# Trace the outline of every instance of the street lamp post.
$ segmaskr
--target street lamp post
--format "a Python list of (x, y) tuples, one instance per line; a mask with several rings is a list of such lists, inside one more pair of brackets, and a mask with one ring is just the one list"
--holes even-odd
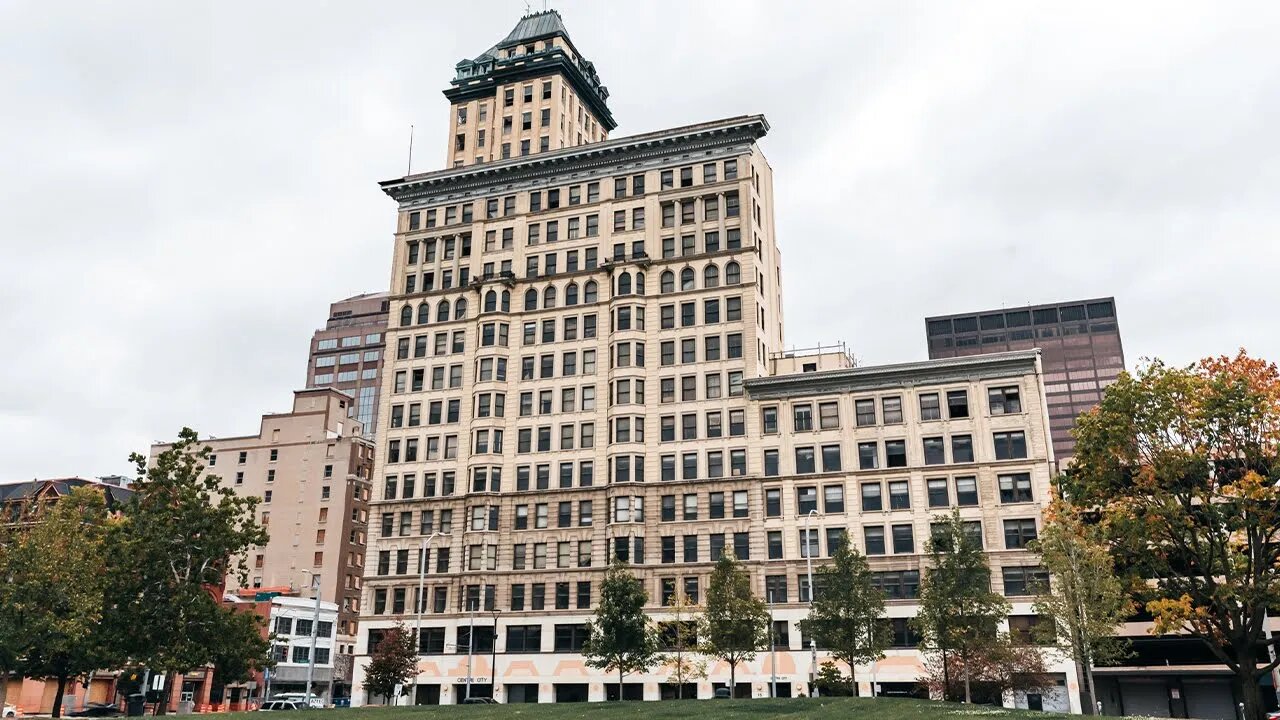
[(471, 699), (471, 692), (473, 677), (474, 640), (475, 628), (475, 606), (480, 602), (477, 596), (475, 604), (468, 602), (470, 609), (470, 626), (468, 642), (468, 647), (467, 670), (465, 692), (465, 700)]
[[(805, 517), (805, 527), (804, 552), (806, 560), (807, 571), (809, 615), (811, 615), (815, 591), (813, 580), (810, 521), (817, 513), (817, 509), (812, 509)], [(817, 697), (816, 679), (817, 663), (816, 642), (810, 637), (810, 679), (809, 688), (811, 697)]]
[(776, 645), (773, 606), (773, 590), (768, 590), (768, 603), (770, 627), (769, 628), (770, 649), (771, 683), (771, 697), (777, 698), (776, 654)]
[(495, 602), (494, 608), (491, 612), (493, 619), (493, 633), (491, 649), (491, 692), (490, 696), (496, 703), (497, 699), (497, 683), (496, 650), (498, 635), (498, 621), (500, 613)]
[(425, 602), (425, 577), (431, 543), (441, 533), (433, 532), (425, 538), (421, 549), (419, 574), (418, 595), (417, 599), (414, 642), (415, 648), (415, 663), (409, 704), (416, 704), (416, 689), (418, 682), (418, 659), (421, 654), (421, 628), (423, 609)]
[(315, 572), (311, 576), (311, 587), (315, 599), (311, 638), (311, 644), (306, 681), (306, 706), (311, 707), (312, 691), (312, 685), (317, 648), (318, 634), (318, 628), (320, 613), (321, 594), (320, 590), (321, 584), (321, 575)]

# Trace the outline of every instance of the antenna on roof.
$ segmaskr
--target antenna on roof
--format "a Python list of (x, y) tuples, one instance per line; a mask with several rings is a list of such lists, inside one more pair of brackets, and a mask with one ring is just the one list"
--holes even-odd
[(408, 150), (408, 166), (406, 176), (411, 175), (413, 142), (414, 131), (414, 127), (411, 123), (410, 130), (410, 134)]
[(529, 0), (525, 0), (524, 4), (525, 16), (531, 14), (530, 4)]

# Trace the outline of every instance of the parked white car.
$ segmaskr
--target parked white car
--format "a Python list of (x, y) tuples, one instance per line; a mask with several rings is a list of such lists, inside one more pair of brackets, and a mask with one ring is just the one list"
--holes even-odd
[(18, 714), (15, 706), (6, 703), (3, 707), (3, 718), (16, 718)]

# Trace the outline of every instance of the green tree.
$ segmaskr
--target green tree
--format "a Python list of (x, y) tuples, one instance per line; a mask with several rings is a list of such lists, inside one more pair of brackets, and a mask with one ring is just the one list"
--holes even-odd
[(642, 582), (631, 573), (623, 563), (614, 562), (607, 570), (601, 586), (600, 597), (592, 620), (588, 625), (587, 639), (581, 652), (588, 667), (618, 672), (618, 699), (622, 700), (625, 675), (634, 672), (644, 672), (659, 660), (656, 631), (644, 608), (649, 598)]
[(137, 470), (134, 494), (125, 508), (110, 565), (111, 583), (109, 598), (111, 632), (126, 655), (167, 677), (159, 712), (165, 712), (177, 676), (225, 657), (223, 639), (237, 631), (236, 611), (221, 604), (221, 595), (227, 577), (236, 577), (242, 586), (247, 583), (246, 551), (266, 543), (269, 535), (254, 517), (258, 498), (240, 496), (222, 484), (218, 476), (204, 473), (210, 449), (199, 442), (196, 432), (185, 427), (174, 444), (156, 456), (149, 465), (146, 456), (132, 454)]
[[(29, 637), (23, 611), (16, 597), (19, 584), (19, 567), (21, 531), (26, 527), (29, 521), (26, 504), (16, 504), (3, 507), (5, 514), (0, 520), (0, 678), (8, 678), (12, 672), (19, 668), (20, 660), (25, 654)], [(8, 682), (0, 681), (0, 707), (7, 701)]]
[(1096, 693), (1093, 670), (1096, 666), (1108, 664), (1126, 656), (1128, 643), (1116, 635), (1118, 628), (1134, 611), (1126, 583), (1115, 574), (1114, 562), (1100, 525), (1083, 522), (1079, 509), (1057, 499), (1046, 512), (1044, 525), (1031, 549), (1040, 554), (1042, 564), (1053, 578), (1047, 587), (1040, 588), (1034, 607), (1035, 612), (1047, 620), (1037, 626), (1037, 639), (1043, 643), (1065, 647), (1084, 676), (1087, 699), (1082, 704), (1090, 714), (1096, 713)]
[(835, 552), (833, 564), (822, 566), (815, 574), (815, 585), (824, 588), (820, 594), (816, 594), (808, 617), (800, 622), (801, 631), (807, 637), (812, 637), (836, 659), (845, 662), (850, 667), (849, 694), (857, 696), (856, 664), (873, 662), (883, 657), (890, 640), (888, 632), (880, 620), (884, 614), (885, 604), (884, 594), (873, 586), (871, 573), (865, 557), (846, 542)]
[(363, 687), (370, 697), (393, 697), (397, 686), (403, 687), (416, 672), (418, 659), (414, 638), (408, 629), (401, 623), (387, 630), (382, 639), (373, 650), (366, 672)]
[(16, 539), (12, 585), (7, 599), (21, 615), (26, 641), (20, 669), (29, 677), (52, 678), (58, 682), (52, 709), (52, 717), (60, 717), (67, 683), (107, 664), (111, 660), (104, 636), (100, 631), (105, 597), (108, 518), (103, 494), (94, 488), (80, 487), (53, 503), (39, 506)]
[(666, 654), (662, 659), (670, 668), (669, 682), (676, 685), (677, 699), (683, 699), (683, 686), (692, 680), (705, 679), (707, 675), (707, 665), (705, 660), (700, 657), (697, 632), (700, 617), (695, 603), (683, 592), (677, 592), (669, 606), (670, 620), (659, 623), (660, 633), (664, 645), (675, 651)]
[(815, 678), (815, 683), (821, 695), (841, 697), (855, 695), (853, 678), (844, 676), (834, 661), (824, 661), (820, 666)]
[(764, 602), (753, 594), (749, 573), (731, 553), (726, 552), (721, 557), (713, 570), (709, 580), (701, 635), (704, 641), (704, 653), (728, 662), (730, 669), (730, 691), (732, 696), (736, 691), (736, 665), (754, 659), (758, 650), (768, 642), (769, 615)]
[(952, 515), (935, 518), (935, 530), (928, 544), (931, 563), (922, 580), (918, 614), (912, 621), (922, 640), (921, 649), (939, 654), (945, 699), (950, 699), (953, 668), (962, 673), (964, 702), (972, 702), (971, 686), (975, 667), (982, 665), (984, 651), (992, 648), (997, 639), (998, 627), (1008, 614), (1010, 605), (1004, 597), (992, 591), (990, 572), (985, 555), (978, 540), (968, 531), (957, 510)]
[(1153, 598), (1145, 607), (1155, 618), (1150, 632), (1161, 634), (1184, 632), (1203, 638), (1210, 649), (1234, 673), (1247, 720), (1259, 720), (1263, 713), (1258, 682), (1278, 665), (1267, 656), (1276, 641), (1265, 631), (1267, 609), (1280, 603), (1280, 459), (1280, 373), (1275, 364), (1249, 356), (1243, 350), (1235, 357), (1207, 358), (1192, 366), (1177, 368), (1152, 360), (1132, 375), (1124, 373), (1107, 390), (1099, 406), (1078, 419), (1076, 455), (1060, 486), (1074, 504), (1099, 510), (1118, 566), (1135, 577), (1147, 579)]
[(211, 661), (214, 667), (214, 681), (216, 686), (245, 682), (251, 678), (253, 672), (273, 667), (275, 663), (270, 654), (271, 646), (268, 634), (264, 632), (265, 620), (256, 613), (241, 611), (228, 616)]

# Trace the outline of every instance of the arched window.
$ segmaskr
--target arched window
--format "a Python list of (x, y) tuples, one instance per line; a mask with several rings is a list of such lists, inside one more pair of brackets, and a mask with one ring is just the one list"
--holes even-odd
[(681, 271), (680, 280), (681, 289), (686, 291), (695, 289), (695, 273), (693, 269), (687, 267)]
[(674, 274), (670, 271), (664, 271), (660, 277), (660, 293), (669, 293), (674, 292)]
[(454, 320), (461, 320), (466, 318), (467, 308), (467, 302), (465, 298), (460, 298), (455, 302), (454, 311)]
[(485, 293), (483, 308), (483, 312), (488, 313), (497, 311), (497, 294), (495, 290), (490, 290)]
[(553, 286), (548, 286), (543, 293), (543, 305), (544, 309), (556, 307), (557, 297), (557, 289)]
[(524, 311), (536, 310), (538, 301), (538, 292), (534, 289), (531, 288), (526, 291), (524, 301)]
[(597, 302), (598, 296), (598, 287), (596, 281), (590, 280), (584, 285), (583, 302), (586, 303), (593, 303)]
[(449, 320), (450, 308), (450, 302), (446, 299), (442, 299), (438, 305), (436, 314), (437, 322), (443, 322)]
[(636, 272), (635, 288), (635, 292), (641, 295), (645, 295), (645, 275), (641, 272)]
[(741, 283), (741, 272), (739, 264), (731, 260), (726, 266), (725, 271), (725, 285), (736, 285)]
[(430, 307), (425, 301), (419, 304), (417, 312), (417, 320), (418, 324), (427, 324), (430, 319)]
[(511, 296), (509, 291), (503, 290), (501, 294), (501, 312), (510, 312), (510, 304)]
[(578, 304), (579, 300), (579, 290), (577, 284), (571, 282), (566, 286), (565, 305), (568, 306), (573, 306)]
[(406, 305), (401, 309), (400, 320), (400, 326), (405, 327), (412, 324), (413, 314), (413, 310), (410, 305)]
[(719, 268), (714, 264), (709, 264), (704, 270), (704, 288), (714, 288), (719, 286)]
[(631, 294), (632, 288), (632, 282), (630, 273), (624, 272), (619, 274), (617, 282), (617, 295), (626, 295)]

